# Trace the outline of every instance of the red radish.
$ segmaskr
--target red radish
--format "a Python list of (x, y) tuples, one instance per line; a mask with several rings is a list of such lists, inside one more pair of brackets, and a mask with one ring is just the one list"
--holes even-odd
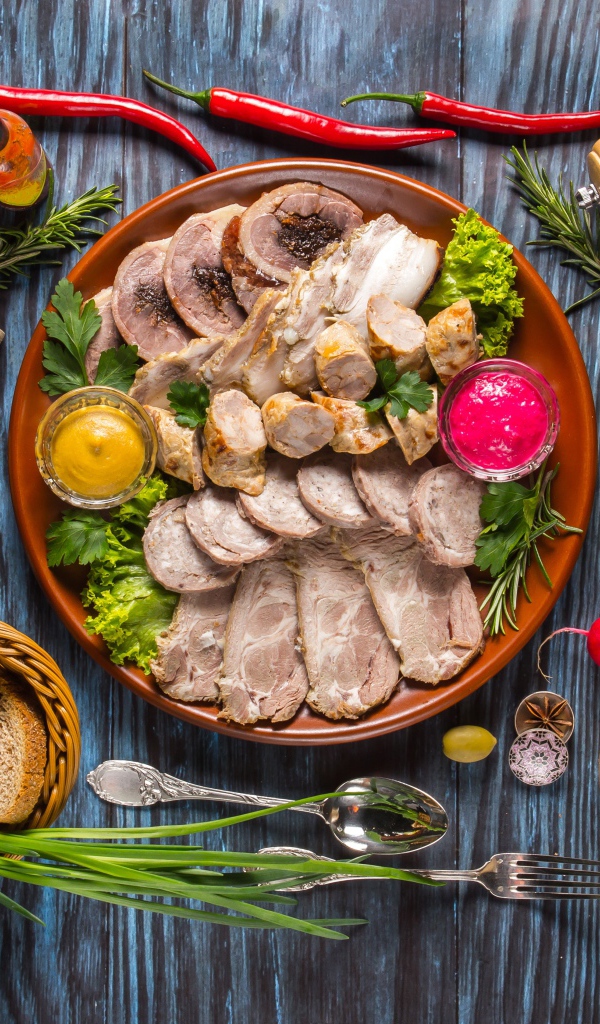
[(587, 636), (587, 647), (588, 653), (594, 662), (600, 666), (600, 618), (594, 621), (588, 630), (581, 629), (573, 627), (564, 627), (553, 632), (544, 640), (538, 649), (538, 668), (540, 672), (546, 680), (551, 679), (542, 670), (540, 662), (540, 655), (542, 647), (555, 636), (561, 633), (575, 633)]

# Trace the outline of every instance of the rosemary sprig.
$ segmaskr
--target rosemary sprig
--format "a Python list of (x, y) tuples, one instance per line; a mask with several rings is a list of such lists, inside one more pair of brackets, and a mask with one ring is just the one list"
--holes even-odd
[(117, 186), (113, 185), (100, 189), (93, 187), (71, 202), (59, 208), (53, 205), (53, 191), (52, 182), (41, 223), (27, 223), (10, 228), (0, 227), (0, 289), (7, 288), (12, 275), (26, 275), (27, 268), (43, 264), (58, 265), (61, 261), (55, 258), (54, 253), (70, 248), (81, 251), (81, 245), (88, 239), (102, 234), (102, 229), (94, 228), (93, 223), (106, 225), (100, 214), (109, 211), (114, 212), (121, 200), (116, 197)]
[[(558, 471), (558, 465), (552, 470), (547, 472), (545, 463), (541, 468), (532, 491), (526, 492), (525, 502), (533, 500), (527, 522), (520, 529), (518, 523), (511, 545), (510, 534), (515, 528), (515, 520), (518, 514), (511, 520), (505, 519), (502, 527), (494, 526), (485, 528), (477, 543), (481, 551), (485, 543), (493, 542), (494, 535), (493, 530), (497, 530), (500, 543), (500, 534), (504, 532), (504, 542), (508, 541), (509, 553), (504, 560), (504, 566), (494, 576), (489, 592), (480, 607), (482, 611), (487, 607), (487, 612), (484, 619), (484, 626), (489, 627), (492, 636), (505, 632), (505, 620), (514, 630), (518, 630), (516, 619), (516, 606), (521, 587), (527, 600), (531, 601), (527, 586), (527, 572), (533, 557), (549, 588), (553, 585), (542, 559), (538, 545), (542, 537), (555, 538), (564, 533), (582, 533), (581, 529), (568, 525), (562, 515), (551, 506), (551, 485)], [(508, 485), (492, 485), (497, 488)]]
[(583, 272), (592, 291), (569, 306), (564, 312), (570, 313), (600, 295), (600, 213), (597, 207), (592, 221), (588, 212), (581, 209), (577, 204), (573, 182), (569, 182), (567, 195), (563, 186), (562, 173), (559, 177), (557, 189), (553, 187), (546, 171), (540, 167), (536, 153), (532, 162), (524, 142), (522, 154), (514, 145), (511, 150), (513, 159), (504, 157), (514, 174), (510, 177), (527, 208), (540, 221), (540, 236), (526, 244), (545, 247), (555, 246), (569, 253), (568, 258), (562, 261), (560, 265), (575, 267)]

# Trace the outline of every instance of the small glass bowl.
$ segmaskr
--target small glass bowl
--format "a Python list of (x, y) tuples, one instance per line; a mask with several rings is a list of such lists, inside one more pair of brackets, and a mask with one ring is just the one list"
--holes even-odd
[[(479, 361), (458, 373), (446, 388), (440, 400), (439, 413), (439, 436), (447, 455), (460, 468), (476, 478), (491, 482), (500, 482), (516, 480), (527, 475), (538, 468), (551, 452), (555, 444), (560, 424), (560, 412), (556, 394), (544, 376), (524, 363), (514, 360), (497, 358)], [(481, 373), (500, 372), (521, 377), (534, 387), (542, 399), (548, 415), (548, 426), (545, 437), (538, 451), (527, 462), (505, 469), (490, 469), (480, 467), (470, 461), (456, 446), (452, 437), (449, 420), (450, 410), (454, 399), (465, 384), (482, 374)]]
[[(40, 422), (36, 433), (35, 454), (38, 467), (45, 482), (60, 499), (76, 507), (99, 510), (119, 505), (139, 492), (154, 469), (158, 447), (158, 441), (154, 424), (142, 406), (126, 394), (114, 388), (89, 386), (71, 391), (57, 399), (50, 407)], [(72, 490), (62, 482), (53, 467), (51, 449), (52, 439), (58, 426), (68, 415), (77, 410), (94, 406), (107, 407), (121, 411), (131, 419), (141, 431), (145, 451), (144, 462), (139, 474), (127, 489), (109, 497), (90, 497)]]

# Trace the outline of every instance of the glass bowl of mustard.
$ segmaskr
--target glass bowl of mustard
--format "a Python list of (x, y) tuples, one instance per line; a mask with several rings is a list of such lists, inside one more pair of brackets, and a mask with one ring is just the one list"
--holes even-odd
[(38, 467), (45, 482), (59, 498), (74, 506), (90, 509), (105, 509), (122, 503), (138, 493), (154, 469), (158, 445), (154, 424), (142, 406), (123, 392), (112, 388), (89, 386), (72, 391), (62, 396), (52, 404), (40, 422), (36, 435), (35, 452)]

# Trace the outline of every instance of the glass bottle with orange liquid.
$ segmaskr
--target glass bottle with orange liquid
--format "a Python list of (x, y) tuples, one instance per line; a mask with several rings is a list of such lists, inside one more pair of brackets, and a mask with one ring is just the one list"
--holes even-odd
[(0, 110), (0, 208), (22, 209), (31, 207), (42, 200), (48, 191), (48, 164), (45, 153), (28, 125), (20, 116), (5, 110)]

